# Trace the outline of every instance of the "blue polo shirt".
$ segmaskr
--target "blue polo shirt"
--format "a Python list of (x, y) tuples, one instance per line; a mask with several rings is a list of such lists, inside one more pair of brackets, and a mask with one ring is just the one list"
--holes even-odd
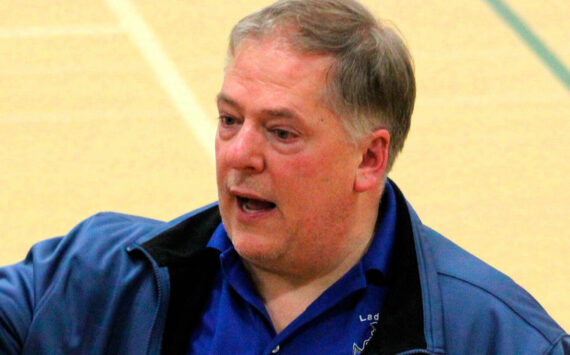
[(393, 244), (396, 219), (396, 205), (394, 192), (390, 184), (386, 183), (381, 205), (381, 210), (374, 238), (368, 251), (358, 263), (341, 278), (315, 300), (305, 311), (279, 334), (274, 330), (270, 318), (225, 230), (223, 224), (219, 225), (207, 246), (220, 250), (221, 268), (217, 275), (212, 293), (201, 316), (201, 323), (193, 333), (188, 354), (292, 354), (359, 354), (367, 343), (375, 329), (376, 324), (382, 321), (381, 308), (387, 291), (384, 281), (387, 273)]

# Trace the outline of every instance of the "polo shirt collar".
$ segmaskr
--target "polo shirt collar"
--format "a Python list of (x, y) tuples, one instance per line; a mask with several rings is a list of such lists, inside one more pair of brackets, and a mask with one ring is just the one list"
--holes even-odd
[(230, 240), (225, 229), (223, 222), (218, 225), (218, 226), (215, 230), (212, 236), (207, 245), (208, 248), (213, 248), (219, 250), (222, 254), (229, 252), (233, 250), (233, 245)]
[(386, 183), (384, 189), (379, 209), (377, 223), (374, 237), (368, 250), (361, 260), (364, 272), (369, 275), (371, 270), (380, 271), (385, 280), (388, 274), (395, 236), (396, 216), (396, 200), (394, 191), (390, 183)]

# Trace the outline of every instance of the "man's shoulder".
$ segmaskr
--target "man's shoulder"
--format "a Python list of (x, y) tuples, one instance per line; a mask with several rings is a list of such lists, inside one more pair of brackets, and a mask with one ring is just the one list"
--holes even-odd
[[(49, 239), (39, 242), (33, 246), (23, 264), (34, 265), (36, 272), (39, 276), (44, 276), (48, 279), (59, 273), (65, 273), (74, 272), (82, 267), (100, 270), (105, 273), (104, 269), (111, 264), (115, 264), (120, 260), (127, 262), (127, 249), (131, 245), (160, 229), (166, 223), (152, 219), (113, 212), (101, 212), (87, 218), (78, 224), (70, 231), (61, 237)], [(72, 264), (74, 268), (69, 268)]]
[(102, 225), (114, 226), (121, 225), (144, 225), (153, 226), (160, 225), (167, 222), (151, 218), (140, 216), (117, 212), (103, 211), (90, 216), (78, 224), (80, 225), (84, 224), (90, 227), (94, 227)]
[[(430, 257), (437, 274), (437, 281), (441, 294), (441, 300), (446, 328), (452, 326), (456, 332), (470, 333), (457, 338), (466, 339), (480, 337), (500, 337), (503, 332), (514, 332), (523, 337), (520, 344), (543, 344), (547, 347), (551, 344), (555, 344), (565, 333), (551, 318), (537, 301), (527, 292), (509, 277), (463, 249), (438, 233), (424, 226), (424, 235), (423, 242), (430, 248)], [(479, 330), (479, 335), (471, 334), (475, 329)]]
[(493, 294), (492, 289), (501, 294), (505, 291), (512, 290), (512, 286), (519, 290), (520, 287), (514, 283), (511, 278), (467, 251), (439, 233), (428, 227), (423, 226), (424, 236), (423, 243), (427, 244), (431, 252), (432, 260), (436, 268), (438, 275), (453, 278), (459, 281), (468, 283), (480, 288), (489, 290)]
[[(114, 212), (101, 212), (87, 218), (78, 224), (69, 232), (63, 236), (42, 241), (33, 246), (24, 261), (14, 266), (13, 270), (23, 270), (27, 268), (33, 271), (36, 280), (40, 280), (36, 293), (41, 294), (60, 280), (68, 280), (74, 277), (78, 280), (77, 284), (83, 289), (100, 287), (94, 282), (83, 283), (82, 278), (87, 277), (92, 280), (98, 280), (102, 283), (120, 279), (127, 273), (137, 270), (142, 274), (148, 274), (145, 270), (151, 265), (147, 263), (148, 259), (133, 251), (143, 249), (139, 247), (145, 242), (154, 238), (166, 230), (172, 228), (197, 212), (193, 211), (170, 222), (165, 222), (149, 218)], [(100, 292), (107, 293), (102, 288)]]
[[(45, 240), (34, 245), (24, 261), (0, 269), (0, 292), (14, 302), (2, 304), (3, 317), (0, 321), (12, 322), (19, 327), (18, 339), (25, 339), (25, 353), (39, 353), (43, 349), (51, 349), (56, 353), (65, 353), (64, 347), (69, 345), (66, 340), (73, 339), (74, 344), (89, 344), (77, 352), (86, 353), (97, 344), (109, 344), (117, 339), (120, 346), (144, 345), (153, 323), (152, 311), (158, 307), (156, 285), (158, 279), (152, 271), (152, 266), (144, 257), (129, 252), (129, 246), (149, 235), (153, 235), (167, 224), (156, 220), (118, 213), (104, 212), (91, 216), (80, 223), (64, 236)], [(140, 331), (135, 334), (128, 333), (132, 322)], [(7, 336), (0, 331), (0, 343)], [(119, 308), (121, 312), (113, 312)]]
[(65, 239), (82, 245), (87, 243), (93, 247), (96, 243), (126, 245), (133, 243), (149, 234), (152, 234), (167, 224), (166, 222), (144, 217), (114, 212), (100, 212), (85, 219), (71, 230), (64, 238)]

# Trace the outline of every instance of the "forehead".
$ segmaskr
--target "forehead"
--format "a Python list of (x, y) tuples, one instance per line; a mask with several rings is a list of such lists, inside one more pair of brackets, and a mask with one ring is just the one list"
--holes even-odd
[(312, 89), (323, 94), (326, 88), (329, 69), (332, 63), (332, 57), (329, 55), (309, 53), (302, 53), (292, 48), (287, 39), (282, 36), (261, 39), (251, 38), (245, 39), (235, 50), (226, 67), (225, 81), (232, 80), (240, 80), (244, 82), (264, 83), (279, 88), (302, 89)]

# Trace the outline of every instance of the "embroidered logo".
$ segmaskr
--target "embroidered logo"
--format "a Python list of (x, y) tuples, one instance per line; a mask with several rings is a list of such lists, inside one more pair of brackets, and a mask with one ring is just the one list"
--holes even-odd
[(376, 330), (376, 326), (378, 322), (374, 321), (376, 322), (371, 322), (370, 325), (372, 328), (370, 335), (363, 343), (361, 347), (360, 347), (355, 343), (353, 343), (353, 355), (360, 355), (368, 344), (373, 336)]

